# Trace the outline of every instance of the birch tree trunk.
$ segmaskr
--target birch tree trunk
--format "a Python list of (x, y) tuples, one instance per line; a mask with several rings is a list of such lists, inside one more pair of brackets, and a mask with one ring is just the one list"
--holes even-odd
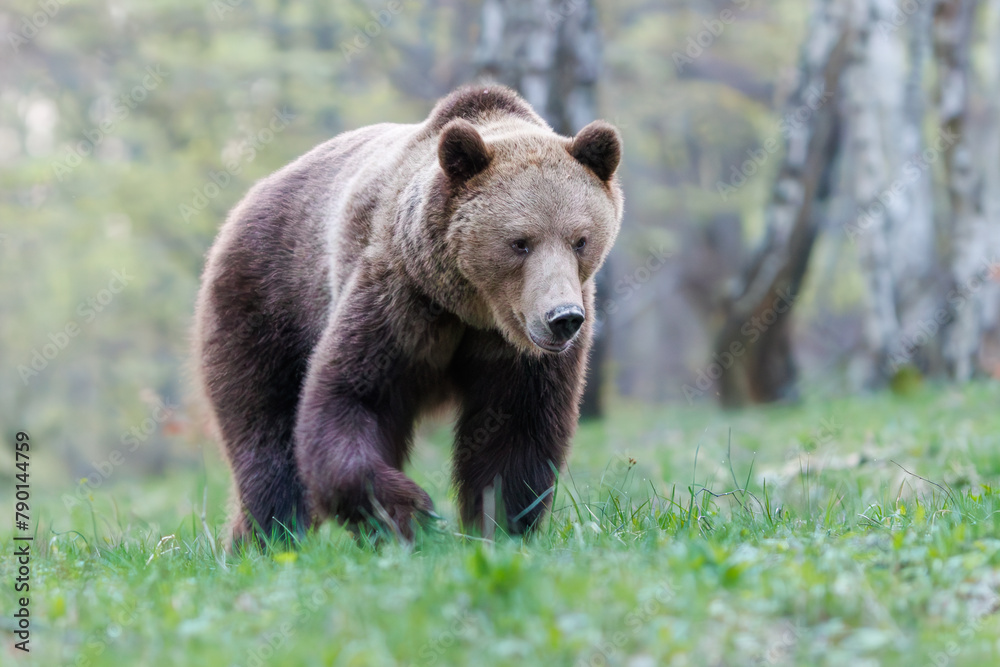
[[(480, 74), (516, 89), (559, 134), (572, 136), (596, 118), (596, 89), (601, 53), (594, 0), (484, 0), (482, 12), (482, 33), (478, 58)], [(601, 392), (603, 384), (608, 332), (607, 322), (596, 322), (586, 387), (581, 406), (581, 417), (599, 417), (603, 411)], [(599, 303), (607, 298), (607, 266), (595, 278)]]
[(912, 362), (916, 350), (914, 333), (936, 305), (931, 296), (935, 251), (929, 165), (919, 160), (925, 146), (921, 135), (924, 116), (922, 81), (929, 34), (929, 5), (917, 4), (914, 14), (906, 17), (892, 0), (860, 0), (851, 5), (855, 36), (843, 87), (845, 139), (850, 163), (848, 193), (857, 207), (857, 216), (844, 227), (849, 239), (858, 249), (862, 272), (867, 283), (868, 311), (865, 324), (866, 353), (864, 385), (879, 386), (889, 380), (900, 366)]
[(890, 207), (889, 236), (892, 249), (890, 260), (894, 283), (897, 315), (903, 337), (890, 350), (890, 367), (885, 375), (888, 380), (903, 360), (930, 369), (938, 344), (924, 348), (915, 345), (921, 324), (931, 319), (938, 304), (935, 294), (939, 278), (939, 263), (937, 259), (932, 168), (915, 168), (925, 149), (924, 130), (927, 111), (923, 83), (931, 50), (932, 2), (918, 3), (916, 11), (910, 18), (907, 40), (908, 71), (906, 75), (902, 112), (900, 116), (897, 161), (897, 174), (902, 192), (897, 205)]
[(949, 376), (958, 381), (968, 380), (980, 369), (980, 349), (987, 333), (996, 326), (998, 290), (994, 278), (1000, 245), (997, 240), (997, 220), (987, 220), (984, 174), (989, 167), (982, 161), (996, 162), (997, 156), (980, 154), (975, 148), (981, 145), (970, 122), (970, 70), (969, 54), (973, 19), (978, 6), (977, 0), (942, 0), (936, 7), (934, 22), (934, 48), (938, 71), (938, 108), (949, 200), (950, 242), (949, 264), (951, 285), (947, 299), (948, 319), (944, 324), (944, 357)]
[(794, 397), (797, 372), (791, 348), (790, 318), (819, 227), (814, 205), (821, 186), (827, 181), (838, 151), (837, 111), (834, 100), (845, 64), (848, 27), (838, 0), (819, 0), (802, 50), (798, 88), (789, 99), (783, 128), (787, 148), (766, 215), (766, 231), (762, 241), (725, 306), (725, 322), (715, 342), (715, 353), (706, 374), (718, 384), (722, 404), (730, 406)]
[(1000, 378), (1000, 0), (991, 0), (990, 13), (993, 20), (987, 32), (986, 42), (992, 57), (992, 76), (987, 79), (988, 89), (985, 94), (988, 102), (986, 111), (989, 125), (980, 144), (984, 158), (982, 166), (985, 181), (984, 194), (984, 205), (987, 222), (987, 236), (985, 242), (989, 249), (989, 260), (990, 282), (984, 286), (985, 292), (982, 299), (983, 311), (984, 336), (980, 345), (980, 362), (984, 371), (995, 378)]

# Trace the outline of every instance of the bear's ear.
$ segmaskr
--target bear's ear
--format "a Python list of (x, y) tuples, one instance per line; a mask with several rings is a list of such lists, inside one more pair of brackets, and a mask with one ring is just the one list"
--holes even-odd
[(590, 169), (603, 181), (607, 181), (613, 176), (621, 158), (621, 142), (619, 134), (616, 128), (606, 122), (598, 120), (591, 123), (581, 129), (568, 147), (569, 153), (579, 162)]
[(453, 184), (463, 183), (482, 171), (489, 165), (492, 155), (479, 133), (472, 124), (460, 117), (446, 124), (441, 133), (438, 148), (438, 156), (441, 167)]

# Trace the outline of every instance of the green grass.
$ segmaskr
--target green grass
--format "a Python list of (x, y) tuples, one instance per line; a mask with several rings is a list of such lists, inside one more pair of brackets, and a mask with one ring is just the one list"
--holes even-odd
[[(956, 388), (923, 388), (906, 398), (885, 394), (727, 414), (706, 408), (617, 406), (609, 420), (580, 428), (568, 473), (560, 481), (553, 515), (531, 540), (504, 538), (491, 545), (458, 537), (445, 484), (448, 436), (445, 425), (425, 429), (419, 439), (412, 474), (431, 493), (448, 522), (444, 531), (421, 534), (413, 550), (392, 543), (378, 550), (360, 548), (344, 530), (327, 524), (296, 552), (222, 557), (214, 543), (222, 530), (229, 474), (208, 446), (205, 466), (154, 479), (128, 479), (127, 464), (82, 501), (43, 470), (59, 469), (40, 447), (33, 462), (35, 516), (40, 518), (32, 567), (32, 654), (19, 660), (10, 649), (13, 567), (9, 557), (2, 561), (2, 664), (71, 665), (547, 665), (993, 665), (1000, 648), (1000, 385), (989, 383)], [(5, 555), (14, 550), (9, 531), (0, 538)], [(11, 507), (11, 491), (3, 488), (3, 507)]]

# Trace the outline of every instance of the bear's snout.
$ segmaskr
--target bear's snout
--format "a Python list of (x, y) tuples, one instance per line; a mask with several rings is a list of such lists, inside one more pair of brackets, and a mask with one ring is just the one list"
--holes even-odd
[(563, 304), (546, 313), (546, 323), (550, 332), (552, 340), (558, 344), (563, 345), (574, 337), (584, 322), (585, 316), (583, 309), (575, 304)]
[(539, 348), (548, 352), (559, 353), (566, 350), (579, 332), (585, 320), (585, 311), (581, 306), (569, 303), (554, 307), (543, 315), (529, 318), (526, 323), (527, 332), (532, 343)]

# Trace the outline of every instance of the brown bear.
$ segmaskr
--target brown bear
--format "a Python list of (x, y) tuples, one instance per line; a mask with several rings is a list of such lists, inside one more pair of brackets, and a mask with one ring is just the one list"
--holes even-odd
[(410, 451), (415, 420), (444, 403), (454, 404), (458, 411), (453, 469), (461, 521), (467, 527), (482, 529), (483, 492), (498, 478), (509, 532), (529, 529), (547, 509), (557, 470), (563, 465), (576, 424), (594, 315), (594, 277), (619, 231), (623, 202), (615, 174), (622, 150), (617, 130), (598, 120), (570, 139), (558, 135), (512, 90), (492, 85), (461, 89), (441, 100), (422, 124), (379, 124), (338, 135), (257, 184), (231, 212), (209, 254), (196, 309), (195, 354), (200, 380), (234, 475), (239, 508), (233, 526), (235, 540), (303, 530), (329, 517), (353, 525), (373, 522), (411, 539), (413, 521), (433, 511), (430, 497), (401, 471)]

